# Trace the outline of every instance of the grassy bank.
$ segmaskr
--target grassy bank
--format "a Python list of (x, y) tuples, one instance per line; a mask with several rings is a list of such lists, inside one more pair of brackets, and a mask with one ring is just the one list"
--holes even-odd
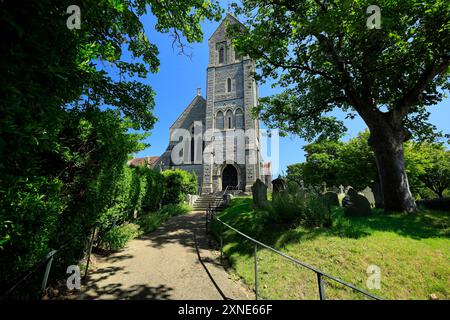
[[(344, 218), (339, 208), (335, 208), (333, 227), (309, 229), (284, 225), (267, 224), (263, 213), (252, 209), (250, 198), (235, 198), (232, 203), (220, 216), (223, 221), (267, 244), (272, 246), (303, 262), (368, 291), (385, 299), (429, 299), (431, 294), (435, 294), (439, 299), (450, 299), (450, 219), (448, 213), (425, 210), (416, 215), (386, 215), (377, 210), (370, 218)], [(260, 293), (261, 298), (280, 299), (318, 299), (318, 294), (316, 277), (313, 272), (297, 266), (265, 249), (260, 249), (258, 253)], [(224, 230), (224, 251), (236, 273), (250, 286), (254, 285), (253, 247), (249, 242), (230, 230)], [(336, 283), (327, 281), (325, 285), (327, 299), (363, 299), (362, 295), (349, 290)], [(381, 270), (381, 288), (371, 290), (366, 287), (368, 265), (377, 265)], [(216, 233), (222, 232), (217, 222), (213, 227)]]

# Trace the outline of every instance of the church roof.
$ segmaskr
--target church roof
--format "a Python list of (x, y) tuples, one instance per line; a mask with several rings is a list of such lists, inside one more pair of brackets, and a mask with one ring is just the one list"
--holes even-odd
[(225, 17), (219, 25), (211, 36), (208, 40), (212, 39), (216, 34), (225, 22), (228, 21), (232, 23), (237, 23), (241, 25), (243, 27), (245, 27), (243, 23), (241, 22), (235, 17), (232, 14), (228, 13), (227, 13)]
[(185, 109), (172, 124), (170, 127), (171, 128), (179, 121), (185, 118), (192, 108), (198, 104), (199, 102), (203, 102), (206, 103), (206, 101), (201, 95), (197, 94), (195, 97), (189, 104)]

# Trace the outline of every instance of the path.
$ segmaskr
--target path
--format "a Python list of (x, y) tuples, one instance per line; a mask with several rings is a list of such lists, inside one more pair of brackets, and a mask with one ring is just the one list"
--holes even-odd
[[(156, 231), (139, 239), (132, 240), (124, 250), (109, 256), (98, 262), (95, 271), (91, 271), (86, 289), (79, 298), (84, 299), (222, 299), (254, 299), (253, 294), (237, 281), (231, 279), (229, 275), (219, 263), (218, 255), (213, 253), (208, 247), (204, 229), (204, 212), (194, 212), (187, 215), (178, 216), (170, 219)], [(197, 253), (194, 237), (194, 231), (197, 237), (198, 249)], [(201, 257), (202, 263), (199, 259), (198, 253)]]

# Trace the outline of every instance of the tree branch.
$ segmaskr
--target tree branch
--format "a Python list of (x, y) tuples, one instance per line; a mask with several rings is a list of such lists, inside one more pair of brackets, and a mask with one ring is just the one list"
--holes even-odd
[(410, 110), (412, 106), (419, 102), (421, 93), (422, 93), (433, 79), (438, 75), (443, 73), (450, 65), (450, 56), (446, 56), (439, 64), (432, 65), (425, 69), (425, 70), (416, 83), (409, 91), (404, 94), (402, 98), (398, 100), (395, 106), (393, 113), (393, 119), (395, 123), (401, 123)]

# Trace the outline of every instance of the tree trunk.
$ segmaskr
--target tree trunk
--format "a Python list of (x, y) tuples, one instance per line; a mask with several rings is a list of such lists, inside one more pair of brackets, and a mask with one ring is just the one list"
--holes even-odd
[(371, 136), (369, 140), (370, 145), (374, 151), (382, 191), (384, 199), (384, 208), (386, 212), (404, 212), (411, 213), (417, 210), (415, 201), (410, 191), (405, 166), (403, 147), (403, 143), (405, 140), (403, 129), (395, 130), (384, 127), (377, 130), (371, 130)]

